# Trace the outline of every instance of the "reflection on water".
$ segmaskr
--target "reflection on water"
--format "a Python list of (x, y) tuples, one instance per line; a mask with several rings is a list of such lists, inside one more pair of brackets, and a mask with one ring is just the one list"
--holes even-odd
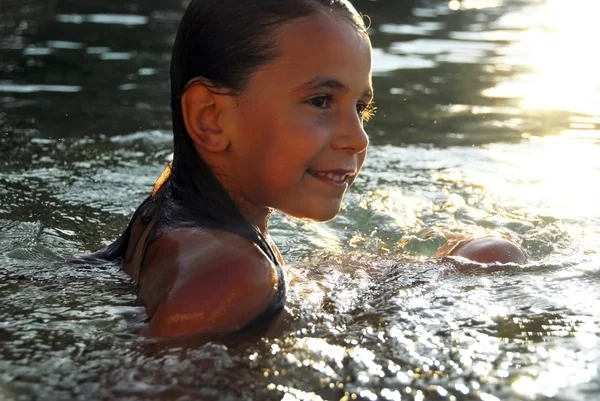
[(532, 13), (532, 26), (524, 32), (522, 40), (508, 45), (499, 52), (500, 56), (493, 60), (499, 65), (522, 65), (530, 68), (530, 72), (500, 83), (499, 85), (484, 92), (486, 96), (521, 98), (523, 107), (551, 110), (561, 110), (576, 113), (595, 115), (600, 111), (600, 78), (598, 74), (600, 64), (593, 48), (589, 42), (589, 38), (596, 37), (600, 34), (596, 21), (596, 17), (600, 8), (600, 4), (584, 0), (567, 2), (559, 0), (547, 0), (544, 5)]
[(86, 23), (112, 24), (125, 25), (127, 26), (132, 25), (143, 25), (148, 23), (148, 17), (140, 15), (129, 15), (107, 14), (91, 14), (87, 15), (73, 14), (57, 14), (55, 18), (58, 22), (79, 24)]
[(79, 92), (82, 88), (78, 86), (58, 85), (21, 85), (8, 84), (4, 85), (0, 85), (0, 92), (24, 93), (41, 92)]
[[(290, 264), (289, 318), (282, 327), (263, 338), (249, 336), (189, 346), (156, 343), (142, 337), (144, 313), (127, 278), (113, 266), (65, 266), (65, 258), (100, 247), (116, 237), (171, 156), (168, 69), (170, 48), (182, 9), (179, 1), (0, 1), (0, 332), (0, 400), (142, 399), (405, 400), (596, 400), (600, 395), (600, 296), (600, 202), (594, 186), (600, 179), (600, 84), (593, 40), (597, 35), (597, 2), (581, 0), (356, 0), (356, 6), (372, 17), (373, 65), (378, 114), (368, 125), (372, 146), (366, 167), (338, 218), (324, 225), (295, 220), (277, 214), (271, 230)], [(522, 243), (532, 258), (527, 266), (474, 266), (429, 258), (443, 240), (439, 233), (446, 230), (479, 235), (502, 234)]]

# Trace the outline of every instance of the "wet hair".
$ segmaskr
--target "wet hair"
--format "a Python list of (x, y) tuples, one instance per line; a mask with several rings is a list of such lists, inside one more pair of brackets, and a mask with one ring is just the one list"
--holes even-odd
[(243, 216), (237, 204), (196, 150), (185, 126), (181, 106), (181, 98), (187, 84), (193, 79), (199, 78), (209, 83), (209, 89), (218, 92), (224, 90), (235, 95), (243, 92), (252, 73), (262, 66), (273, 61), (279, 56), (276, 44), (276, 32), (277, 28), (298, 19), (320, 13), (329, 13), (346, 18), (360, 31), (367, 32), (363, 19), (347, 0), (192, 0), (184, 13), (174, 44), (171, 65), (171, 103), (174, 139), (173, 144), (174, 155), (170, 174), (157, 193), (147, 198), (138, 208), (125, 231), (118, 240), (93, 256), (106, 260), (127, 260), (132, 251), (128, 252), (130, 237), (140, 235), (132, 232), (133, 221), (140, 218), (144, 225), (152, 224), (147, 238), (145, 248), (166, 229), (176, 227), (199, 227), (219, 229), (235, 233), (254, 242), (277, 264), (273, 251), (258, 229)]

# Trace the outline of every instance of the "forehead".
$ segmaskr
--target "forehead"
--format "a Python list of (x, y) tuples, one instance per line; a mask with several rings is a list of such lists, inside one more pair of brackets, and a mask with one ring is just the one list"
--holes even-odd
[(368, 36), (356, 28), (353, 23), (344, 17), (322, 13), (318, 13), (312, 16), (299, 19), (285, 25), (276, 31), (276, 43), (279, 56), (275, 61), (261, 68), (257, 75), (258, 80), (267, 79), (271, 84), (282, 85), (286, 87), (295, 86), (302, 84), (318, 76), (337, 79), (351, 89), (362, 92), (371, 86), (371, 46)]

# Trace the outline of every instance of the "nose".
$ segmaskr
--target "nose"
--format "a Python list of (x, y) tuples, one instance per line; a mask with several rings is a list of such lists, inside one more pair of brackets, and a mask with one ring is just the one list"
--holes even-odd
[(360, 153), (365, 151), (369, 144), (369, 139), (364, 129), (361, 117), (355, 112), (350, 116), (341, 118), (337, 125), (335, 135), (332, 141), (332, 147), (337, 150), (343, 150), (349, 153), (354, 154)]

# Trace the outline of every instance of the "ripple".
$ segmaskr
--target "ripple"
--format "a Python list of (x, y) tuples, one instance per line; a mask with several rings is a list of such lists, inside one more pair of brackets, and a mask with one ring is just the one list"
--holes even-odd
[(124, 135), (120, 135), (111, 137), (111, 142), (120, 143), (144, 142), (156, 144), (161, 144), (171, 142), (173, 137), (172, 133), (168, 131), (156, 130), (146, 130)]
[(490, 25), (491, 28), (500, 30), (509, 29), (528, 30), (533, 26), (537, 26), (538, 22), (539, 12), (538, 8), (529, 8), (525, 7), (517, 12), (510, 11), (503, 14)]
[(109, 24), (123, 25), (130, 26), (143, 25), (147, 24), (149, 20), (147, 16), (128, 14), (57, 14), (55, 19), (59, 22), (78, 24), (86, 23)]
[(422, 22), (416, 25), (398, 24), (383, 24), (378, 27), (378, 31), (384, 33), (389, 34), (393, 34), (424, 36), (430, 36), (434, 32), (443, 29), (443, 24), (436, 22)]
[(82, 91), (82, 87), (73, 85), (41, 85), (25, 84), (21, 85), (17, 84), (0, 84), (0, 92), (25, 93), (51, 92), (62, 93), (73, 93)]
[(48, 55), (52, 53), (52, 49), (43, 47), (29, 46), (24, 49), (23, 50), (23, 54), (27, 56), (41, 56)]
[(392, 43), (390, 50), (396, 53), (418, 54), (425, 55), (436, 55), (441, 53), (460, 54), (470, 54), (474, 56), (482, 56), (487, 52), (493, 50), (497, 47), (495, 43), (468, 41), (458, 41), (439, 39), (418, 39), (413, 41)]
[(80, 49), (84, 47), (85, 46), (83, 43), (70, 41), (48, 41), (48, 46), (52, 48), (59, 49)]
[(25, 222), (16, 222), (4, 220), (0, 220), (0, 252), (1, 252), (23, 246), (33, 244), (37, 239), (41, 231), (41, 227), (39, 223)]
[(510, 98), (517, 99), (522, 98), (529, 93), (529, 85), (525, 82), (513, 81), (508, 82), (503, 82), (499, 84), (494, 87), (486, 89), (482, 91), (481, 95), (485, 97), (496, 98)]
[(143, 76), (155, 75), (157, 72), (158, 71), (154, 68), (146, 67), (142, 68), (141, 67), (138, 71), (138, 75)]
[(104, 53), (100, 53), (100, 59), (103, 60), (129, 60), (133, 58), (134, 54), (131, 52), (102, 52)]
[(118, 89), (122, 91), (127, 91), (136, 89), (139, 86), (135, 83), (126, 83), (118, 86)]
[(436, 62), (457, 63), (476, 63), (488, 55), (488, 53), (496, 48), (495, 44), (490, 42), (456, 41), (441, 39), (417, 39), (417, 40), (405, 42), (395, 42), (390, 45), (390, 52), (410, 55), (410, 57), (414, 57), (418, 55), (429, 56), (434, 58)]
[(477, 115), (482, 114), (498, 114), (509, 115), (514, 116), (523, 114), (519, 108), (500, 106), (495, 107), (489, 106), (478, 106), (459, 104), (453, 104), (449, 105), (439, 105), (437, 109), (445, 111), (449, 113), (469, 113)]
[(373, 63), (372, 68), (374, 75), (401, 69), (416, 69), (433, 68), (436, 64), (435, 62), (418, 56), (411, 55), (407, 56), (403, 56), (387, 53), (380, 49), (373, 49)]
[(498, 42), (513, 42), (522, 39), (525, 35), (524, 31), (508, 30), (496, 30), (492, 31), (481, 31), (477, 32), (467, 31), (456, 31), (450, 32), (449, 37), (453, 39), (465, 41), (475, 41)]
[(110, 52), (110, 47), (98, 46), (87, 47), (86, 52), (89, 54), (99, 54), (106, 53)]

